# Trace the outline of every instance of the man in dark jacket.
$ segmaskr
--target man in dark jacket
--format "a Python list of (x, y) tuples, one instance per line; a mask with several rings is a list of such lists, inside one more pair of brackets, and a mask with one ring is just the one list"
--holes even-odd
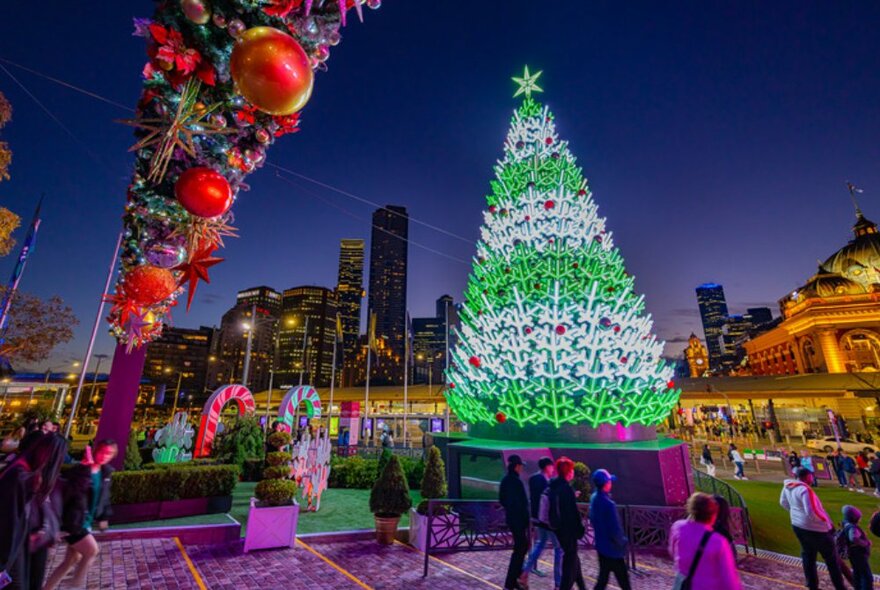
[(578, 554), (578, 544), (585, 532), (585, 528), (577, 506), (575, 493), (569, 482), (574, 478), (574, 464), (572, 460), (563, 456), (558, 459), (556, 463), (557, 477), (551, 481), (548, 492), (550, 503), (550, 523), (555, 529), (556, 535), (563, 550), (562, 575), (559, 586), (560, 590), (569, 590), (576, 584), (579, 590), (586, 590)]
[(518, 455), (513, 454), (508, 457), (507, 473), (500, 483), (499, 500), (505, 511), (506, 523), (513, 536), (514, 546), (507, 572), (504, 588), (508, 590), (521, 590), (526, 587), (520, 583), (519, 578), (522, 572), (524, 560), (529, 548), (529, 504), (525, 487), (520, 475), (523, 469), (523, 461)]
[(595, 590), (603, 590), (606, 586), (613, 571), (618, 583), (622, 590), (631, 590), (625, 558), (626, 554), (627, 540), (623, 532), (616, 505), (610, 497), (611, 486), (617, 478), (604, 469), (598, 469), (593, 473), (592, 478), (595, 491), (591, 497), (589, 518), (594, 531), (595, 547), (598, 555), (599, 567), (599, 572)]
[(561, 580), (562, 560), (562, 550), (554, 532), (543, 523), (539, 522), (539, 508), (541, 496), (555, 475), (555, 463), (550, 457), (542, 457), (538, 463), (539, 471), (530, 477), (528, 484), (531, 518), (537, 533), (537, 540), (534, 544), (527, 558), (523, 573), (523, 578), (527, 579), (528, 574), (533, 573), (539, 576), (545, 575), (537, 569), (537, 563), (546, 544), (550, 542), (554, 549), (554, 562), (553, 567), (554, 587), (558, 588)]

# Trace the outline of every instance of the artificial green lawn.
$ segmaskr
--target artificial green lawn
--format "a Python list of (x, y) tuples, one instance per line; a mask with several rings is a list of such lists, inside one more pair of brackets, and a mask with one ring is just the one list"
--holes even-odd
[[(796, 556), (800, 556), (800, 547), (791, 527), (788, 514), (779, 504), (782, 483), (770, 482), (725, 480), (741, 493), (748, 507), (754, 532), (756, 545), (760, 548)], [(827, 512), (838, 527), (842, 517), (841, 509), (846, 503), (857, 507), (863, 512), (861, 527), (867, 531), (868, 523), (873, 512), (880, 508), (880, 500), (870, 494), (853, 492), (824, 481), (815, 489)], [(870, 557), (873, 571), (880, 571), (880, 550), (875, 549)]]
[[(361, 489), (339, 489), (331, 488), (322, 495), (321, 508), (318, 512), (300, 512), (297, 528), (298, 533), (326, 532), (375, 528), (373, 516), (369, 511), (369, 490)], [(127, 524), (112, 526), (113, 529), (164, 527), (229, 523), (226, 514), (214, 514)], [(233, 491), (233, 504), (229, 515), (242, 524), (242, 537), (245, 533), (250, 502), (256, 483), (240, 482)], [(417, 505), (421, 498), (418, 490), (411, 490), (413, 505)], [(399, 526), (403, 527), (408, 526), (408, 515), (403, 515)], [(297, 498), (303, 507), (301, 499)]]

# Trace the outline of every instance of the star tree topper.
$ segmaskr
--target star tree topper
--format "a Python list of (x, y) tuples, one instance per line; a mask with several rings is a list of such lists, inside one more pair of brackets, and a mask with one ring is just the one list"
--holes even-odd
[(539, 71), (531, 76), (527, 65), (524, 68), (524, 73), (522, 77), (513, 77), (512, 80), (517, 83), (519, 87), (514, 95), (514, 98), (521, 94), (525, 94), (527, 98), (531, 97), (532, 92), (543, 92), (543, 89), (536, 84), (537, 80), (543, 71)]

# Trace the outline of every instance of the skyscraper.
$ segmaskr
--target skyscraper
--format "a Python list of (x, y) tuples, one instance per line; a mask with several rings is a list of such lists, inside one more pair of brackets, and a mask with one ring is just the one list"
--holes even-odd
[(709, 352), (709, 359), (710, 369), (714, 370), (720, 367), (724, 350), (724, 345), (722, 341), (722, 329), (728, 317), (728, 310), (722, 285), (711, 283), (704, 283), (695, 289), (705, 336), (706, 346)]
[(399, 375), (392, 378), (393, 384), (402, 383), (403, 375), (404, 334), (407, 292), (408, 215), (405, 207), (389, 205), (374, 212), (372, 223), (368, 303), (368, 310), (376, 315), (376, 337), (385, 340), (394, 357), (399, 358), (400, 368)]
[(332, 369), (332, 357), (336, 326), (337, 301), (335, 292), (327, 288), (314, 286), (302, 286), (284, 290), (283, 297), (279, 341), (279, 361), (277, 366), (275, 383), (279, 386), (286, 385), (298, 385), (301, 371), (303, 375), (303, 384), (325, 387), (329, 385)]
[(337, 303), (342, 325), (343, 343), (339, 352), (341, 360), (347, 365), (351, 365), (355, 361), (357, 350), (357, 344), (360, 333), (361, 301), (363, 293), (364, 239), (341, 239), (340, 248), (337, 289)]
[(179, 381), (181, 396), (192, 396), (193, 405), (199, 405), (204, 402), (208, 395), (206, 383), (210, 353), (213, 341), (219, 331), (215, 328), (202, 326), (198, 329), (191, 329), (166, 326), (160, 338), (149, 344), (143, 374), (157, 387), (164, 384), (166, 388), (166, 399), (172, 404), (176, 386)]

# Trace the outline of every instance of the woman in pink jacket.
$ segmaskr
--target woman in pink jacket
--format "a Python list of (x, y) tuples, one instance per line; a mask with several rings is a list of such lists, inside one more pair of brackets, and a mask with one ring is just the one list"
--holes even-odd
[(693, 590), (741, 590), (741, 585), (733, 553), (730, 545), (724, 537), (713, 530), (718, 513), (718, 505), (712, 496), (702, 493), (694, 493), (687, 502), (688, 518), (674, 523), (670, 533), (670, 553), (674, 558), (676, 570), (676, 583), (674, 588), (689, 588)]

